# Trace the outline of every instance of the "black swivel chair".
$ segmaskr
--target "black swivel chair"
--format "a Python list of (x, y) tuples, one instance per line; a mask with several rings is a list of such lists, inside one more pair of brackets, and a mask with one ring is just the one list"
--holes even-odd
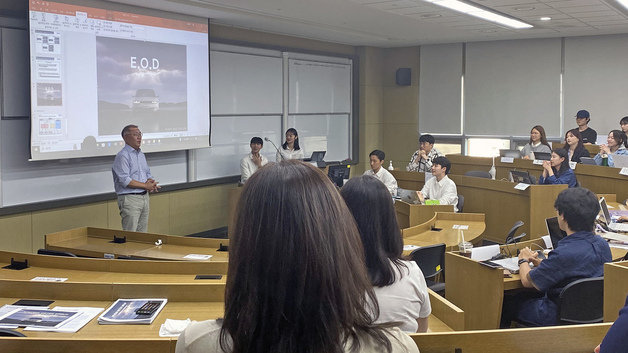
[(461, 213), (463, 212), (464, 200), (464, 196), (460, 194), (458, 194), (458, 201), (456, 207), (458, 211), (457, 212)]
[(445, 286), (444, 281), (440, 282), (435, 281), (436, 277), (440, 274), (442, 279), (444, 279), (444, 258), (446, 247), (444, 243), (432, 245), (418, 248), (410, 254), (410, 258), (417, 263), (425, 278), (428, 287), (442, 296), (444, 296)]
[(558, 319), (561, 324), (583, 324), (598, 323), (603, 321), (603, 296), (604, 288), (603, 277), (595, 277), (576, 280), (564, 287), (559, 296), (559, 302)]
[(492, 177), (490, 173), (486, 171), (474, 170), (470, 171), (469, 171), (464, 174), (466, 176), (478, 177), (483, 178), (491, 179)]
[(61, 256), (66, 257), (77, 257), (75, 254), (67, 252), (53, 250), (47, 249), (39, 249), (36, 254), (43, 255)]
[(510, 244), (518, 242), (522, 238), (527, 234), (523, 233), (517, 236), (515, 236), (515, 234), (520, 227), (524, 225), (524, 221), (517, 221), (509, 231), (507, 234), (505, 241), (505, 244)]

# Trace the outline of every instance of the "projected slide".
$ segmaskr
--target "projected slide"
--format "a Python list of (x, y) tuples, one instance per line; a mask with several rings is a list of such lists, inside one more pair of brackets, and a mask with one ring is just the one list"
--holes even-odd
[[(187, 20), (174, 19), (166, 13), (163, 17), (146, 16), (130, 7), (115, 11), (98, 8), (95, 1), (81, 1), (81, 5), (70, 3), (30, 0), (31, 98), (32, 121), (31, 138), (31, 154), (33, 160), (113, 155), (125, 145), (119, 133), (126, 124), (137, 124), (143, 133), (143, 151), (150, 152), (208, 147), (209, 143), (209, 93), (208, 28), (206, 20), (191, 19)], [(108, 3), (109, 7), (118, 5)]]

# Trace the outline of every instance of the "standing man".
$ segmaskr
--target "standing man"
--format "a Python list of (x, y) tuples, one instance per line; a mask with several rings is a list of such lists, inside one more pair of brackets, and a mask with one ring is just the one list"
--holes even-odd
[(429, 179), (425, 184), (421, 191), (417, 191), (417, 195), (420, 202), (424, 204), (426, 199), (438, 200), (440, 205), (454, 205), (454, 212), (458, 212), (457, 206), (458, 200), (457, 188), (455, 184), (447, 175), (450, 172), (451, 164), (446, 157), (441, 157), (434, 158), (431, 168), (432, 174), (434, 177)]
[(591, 128), (587, 126), (590, 121), (590, 113), (586, 110), (578, 110), (576, 117), (576, 121), (579, 130), (582, 136), (582, 140), (583, 144), (595, 144), (597, 139), (597, 132)]
[(433, 136), (429, 134), (425, 134), (420, 136), (419, 141), (419, 149), (411, 156), (410, 163), (406, 166), (407, 171), (426, 172), (431, 171), (432, 163), (435, 157), (439, 157), (444, 155), (433, 147), (435, 142), (435, 140)]
[(125, 146), (116, 156), (112, 168), (115, 192), (118, 196), (118, 204), (122, 221), (122, 226), (123, 230), (143, 232), (147, 231), (148, 218), (149, 214), (149, 192), (157, 192), (160, 187), (151, 174), (144, 155), (140, 149), (142, 138), (142, 134), (137, 125), (126, 125), (121, 134), (125, 142)]
[(268, 159), (264, 156), (260, 154), (260, 151), (263, 147), (263, 140), (259, 137), (253, 137), (250, 142), (250, 146), (251, 150), (250, 154), (242, 159), (240, 164), (241, 174), (241, 183), (244, 184), (249, 177), (256, 171), (260, 168), (268, 163)]

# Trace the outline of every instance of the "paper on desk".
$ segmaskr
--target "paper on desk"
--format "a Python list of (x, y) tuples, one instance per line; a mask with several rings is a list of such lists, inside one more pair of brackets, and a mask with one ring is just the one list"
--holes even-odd
[(160, 326), (159, 335), (161, 337), (178, 337), (183, 330), (191, 323), (191, 320), (189, 319), (183, 320), (166, 319), (164, 323)]
[(68, 311), (80, 312), (79, 314), (66, 323), (57, 328), (31, 327), (27, 327), (23, 330), (28, 331), (46, 331), (53, 332), (74, 333), (78, 331), (101, 312), (105, 309), (104, 308), (92, 307), (65, 307), (57, 306), (51, 310)]
[(195, 254), (189, 254), (183, 257), (184, 259), (199, 260), (207, 260), (211, 258), (212, 256), (213, 255)]
[(611, 248), (614, 248), (628, 250), (628, 244), (626, 244), (619, 242), (612, 241), (608, 243)]
[(468, 230), (469, 229), (469, 225), (459, 225), (455, 224), (452, 226), (452, 230), (453, 229)]
[(419, 248), (419, 246), (408, 244), (406, 245), (404, 245), (403, 248), (404, 251), (409, 251), (414, 250)]
[[(1, 307), (0, 308), (0, 317), (1, 317), (9, 313), (18, 309), (38, 309), (47, 308), (49, 307), (37, 306), (26, 306), (12, 305), (8, 304)], [(0, 328), (18, 328), (18, 325), (0, 325)]]
[(531, 185), (529, 184), (523, 183), (519, 183), (515, 185), (514, 188), (518, 190), (525, 190)]

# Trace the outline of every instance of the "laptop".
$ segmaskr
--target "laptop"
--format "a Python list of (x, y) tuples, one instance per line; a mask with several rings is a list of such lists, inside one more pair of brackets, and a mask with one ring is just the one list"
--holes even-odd
[(606, 202), (604, 197), (601, 197), (599, 201), (602, 211), (602, 215), (607, 226), (611, 231), (618, 232), (628, 232), (628, 223), (616, 223), (610, 213)]
[(613, 154), (612, 157), (615, 169), (616, 168), (621, 168), (628, 167), (628, 155), (623, 155)]
[(551, 158), (551, 153), (547, 152), (534, 152), (535, 161), (536, 160), (550, 160)]
[(511, 178), (513, 182), (519, 183), (523, 183), (533, 185), (531, 184), (536, 184), (535, 180), (527, 171), (523, 171), (511, 170), (510, 173)]
[(518, 150), (505, 149), (501, 149), (499, 150), (500, 154), (500, 157), (504, 157), (517, 158), (521, 158), (521, 152)]
[(555, 217), (545, 219), (547, 229), (550, 236), (551, 242), (554, 249), (556, 248), (560, 240), (567, 236), (566, 232), (560, 229), (558, 222), (558, 217)]
[(581, 164), (592, 165), (596, 165), (594, 158), (588, 157), (581, 157)]
[(418, 195), (417, 195), (416, 191), (399, 188), (398, 187), (397, 192), (398, 199), (411, 204), (415, 204), (419, 203)]
[(323, 159), (326, 153), (326, 151), (313, 151), (312, 154), (310, 158), (304, 158), (303, 161), (307, 161), (316, 162), (323, 161)]

